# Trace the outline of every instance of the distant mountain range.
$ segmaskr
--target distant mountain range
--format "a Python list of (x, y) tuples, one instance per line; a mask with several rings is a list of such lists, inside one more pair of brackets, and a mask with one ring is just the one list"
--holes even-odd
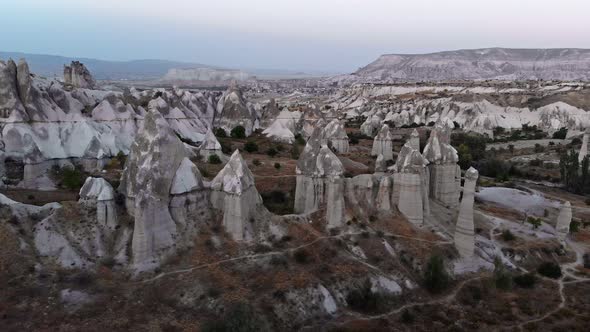
[[(21, 58), (25, 58), (30, 66), (32, 72), (47, 77), (63, 77), (63, 66), (74, 60), (82, 62), (91, 72), (94, 78), (101, 80), (153, 80), (163, 78), (170, 70), (177, 69), (205, 69), (227, 71), (228, 69), (215, 66), (196, 63), (181, 62), (164, 60), (143, 60), (121, 61), (110, 61), (88, 58), (79, 58), (51, 55), (33, 54), (17, 52), (4, 52), (0, 51), (0, 60), (6, 60), (10, 58), (17, 60)], [(275, 69), (253, 69), (241, 68), (241, 70), (252, 76), (260, 78), (298, 78), (320, 76), (325, 76), (327, 73), (304, 73), (299, 71)]]
[(497, 48), (486, 48), (466, 50), (448, 51), (426, 54), (388, 54), (380, 56), (377, 60), (358, 70), (351, 75), (363, 79), (377, 81), (427, 81), (460, 80), (498, 79), (515, 80), (539, 79), (550, 80), (590, 80), (590, 49), (565, 48), (561, 49), (519, 49)]

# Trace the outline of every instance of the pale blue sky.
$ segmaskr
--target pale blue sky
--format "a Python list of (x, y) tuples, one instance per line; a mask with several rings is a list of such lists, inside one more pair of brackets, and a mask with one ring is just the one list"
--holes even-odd
[(298, 0), (95, 0), (3, 0), (0, 24), (0, 50), (117, 60), (142, 59), (170, 59), (230, 67), (271, 68), (306, 70), (351, 71), (370, 62), (383, 53), (418, 53), (463, 48), (500, 47), (569, 47), (590, 48), (590, 1), (586, 0)]

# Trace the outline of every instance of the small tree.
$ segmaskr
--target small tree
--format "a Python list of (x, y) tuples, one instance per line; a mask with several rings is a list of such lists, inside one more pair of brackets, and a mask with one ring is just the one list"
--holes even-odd
[(559, 265), (553, 262), (544, 262), (537, 268), (537, 272), (540, 274), (549, 278), (556, 279), (560, 278), (562, 275), (561, 269)]
[(240, 125), (238, 125), (231, 130), (230, 136), (233, 138), (241, 139), (246, 137), (246, 132), (244, 127)]
[(275, 169), (277, 169), (277, 170), (281, 169), (281, 164), (277, 162), (277, 163), (274, 164)]
[(534, 273), (527, 273), (522, 275), (514, 276), (513, 279), (514, 283), (519, 287), (522, 288), (533, 288), (537, 280), (537, 279)]
[(214, 134), (216, 137), (223, 138), (227, 137), (227, 135), (226, 131), (222, 128), (217, 128), (214, 130)]
[(247, 141), (244, 146), (244, 150), (250, 153), (258, 151), (258, 145), (253, 141)]
[(569, 130), (565, 127), (562, 127), (557, 131), (553, 133), (553, 139), (565, 139), (567, 135), (568, 131)]
[(278, 153), (278, 151), (274, 148), (272, 147), (267, 150), (267, 154), (271, 157), (275, 157)]
[(208, 162), (211, 164), (221, 164), (222, 161), (221, 160), (218, 155), (214, 154), (211, 154), (208, 158)]
[(540, 218), (532, 217), (534, 216), (529, 216), (526, 221), (532, 225), (533, 227), (533, 229), (537, 229), (542, 224), (542, 220)]
[(512, 288), (512, 279), (510, 275), (501, 261), (497, 256), (494, 261), (494, 280), (496, 288), (504, 290), (508, 290)]
[(448, 274), (445, 268), (444, 263), (442, 256), (436, 254), (431, 256), (427, 264), (424, 274), (424, 285), (429, 292), (433, 293), (437, 293), (441, 292), (446, 289), (449, 283), (450, 279)]

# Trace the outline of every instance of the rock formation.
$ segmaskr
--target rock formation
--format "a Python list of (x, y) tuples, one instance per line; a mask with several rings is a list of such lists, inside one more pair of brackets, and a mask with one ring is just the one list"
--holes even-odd
[(371, 154), (373, 156), (383, 155), (384, 160), (393, 160), (393, 155), (392, 136), (388, 125), (384, 124), (374, 139)]
[(587, 128), (584, 133), (582, 143), (579, 154), (578, 158), (580, 163), (582, 162), (584, 158), (588, 155), (588, 147), (590, 135), (590, 128)]
[(428, 173), (426, 168), (428, 161), (421, 155), (419, 151), (413, 148), (408, 141), (402, 148), (398, 156), (396, 163), (392, 168), (394, 172), (394, 187), (392, 197), (393, 204), (397, 205), (399, 210), (409, 221), (415, 225), (422, 225), (424, 220), (424, 215), (429, 213), (428, 190)]
[(465, 181), (463, 189), (463, 195), (461, 200), (459, 214), (457, 220), (454, 237), (455, 246), (462, 258), (468, 258), (473, 256), (475, 247), (474, 240), (474, 212), (473, 208), (474, 200), (475, 188), (478, 176), (478, 171), (472, 167), (465, 172)]
[(339, 153), (348, 153), (349, 147), (348, 137), (345, 130), (343, 123), (337, 119), (334, 119), (324, 127), (324, 138), (326, 139), (329, 146)]
[(80, 196), (79, 203), (83, 204), (88, 203), (92, 205), (96, 205), (96, 214), (98, 223), (113, 230), (118, 225), (114, 191), (111, 185), (105, 180), (101, 178), (88, 177), (80, 190), (79, 195)]
[(262, 115), (260, 119), (260, 125), (262, 128), (266, 128), (270, 126), (276, 119), (279, 115), (281, 111), (275, 99), (271, 98), (267, 104), (263, 106)]
[(325, 124), (324, 114), (322, 113), (316, 105), (312, 104), (305, 107), (302, 113), (297, 126), (297, 131), (301, 133), (305, 138), (309, 138), (313, 133), (316, 127), (323, 127)]
[(243, 96), (242, 92), (234, 83), (222, 96), (218, 102), (217, 107), (217, 112), (215, 120), (215, 127), (224, 129), (229, 136), (231, 130), (238, 126), (243, 126), (245, 129), (246, 136), (250, 136), (254, 130), (258, 128), (259, 124), (256, 112), (251, 105), (248, 104)]
[(360, 128), (361, 133), (367, 136), (373, 137), (377, 131), (381, 126), (381, 122), (383, 121), (383, 116), (382, 118), (381, 113), (375, 113), (374, 115), (367, 117), (367, 118)]
[(344, 168), (342, 164), (338, 158), (326, 145), (322, 145), (322, 128), (317, 127), (308, 141), (297, 163), (296, 172), (297, 176), (296, 185), (295, 204), (294, 209), (296, 213), (309, 213), (315, 211), (320, 208), (322, 204), (326, 203), (326, 212), (328, 227), (338, 227), (342, 225), (344, 217), (344, 182), (343, 178)]
[(558, 217), (556, 227), (557, 234), (561, 242), (564, 242), (566, 238), (570, 231), (570, 226), (572, 219), (572, 210), (570, 202), (566, 201), (561, 207)]
[(72, 61), (70, 66), (64, 65), (64, 82), (77, 88), (86, 88), (90, 89), (94, 87), (96, 83), (90, 72), (82, 62), (76, 61)]
[(459, 159), (457, 152), (450, 144), (450, 133), (451, 129), (446, 126), (438, 124), (434, 128), (431, 133), (423, 152), (423, 156), (429, 161), (430, 185), (429, 191), (430, 197), (440, 202), (447, 207), (456, 207), (459, 203), (461, 175), (461, 171), (457, 163)]
[(222, 149), (221, 145), (214, 134), (210, 128), (209, 128), (201, 145), (199, 151), (199, 153), (206, 161), (209, 156), (214, 154), (222, 158), (223, 156)]
[(176, 250), (181, 245), (176, 224), (171, 215), (169, 208), (170, 197), (173, 181), (185, 155), (185, 150), (184, 146), (158, 111), (152, 107), (146, 115), (143, 129), (137, 135), (126, 163), (119, 190), (125, 194), (128, 213), (135, 218), (132, 246), (134, 268), (139, 271), (152, 269)]
[(411, 134), (409, 142), (412, 148), (416, 150), (420, 151), (420, 136), (417, 130), (415, 129), (414, 129)]
[(236, 241), (243, 241), (250, 242), (259, 238), (262, 233), (268, 229), (269, 223), (269, 219), (268, 212), (262, 203), (262, 199), (257, 190), (254, 183), (254, 177), (237, 149), (231, 156), (228, 162), (212, 181), (211, 186), (212, 191), (211, 200), (213, 207), (223, 212), (223, 225), (227, 233)]

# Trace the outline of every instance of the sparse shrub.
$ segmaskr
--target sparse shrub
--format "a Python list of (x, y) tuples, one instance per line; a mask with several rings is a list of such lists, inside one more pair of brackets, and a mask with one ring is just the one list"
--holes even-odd
[(346, 301), (349, 307), (354, 310), (365, 313), (373, 313), (377, 311), (380, 307), (382, 303), (382, 299), (381, 295), (372, 291), (372, 287), (371, 282), (367, 279), (363, 284), (360, 289), (355, 289), (348, 293), (346, 297)]
[(537, 279), (534, 273), (525, 273), (527, 274), (523, 274), (516, 276), (513, 277), (513, 280), (516, 285), (521, 288), (532, 288), (535, 286)]
[(222, 128), (215, 128), (214, 133), (215, 136), (219, 138), (223, 138), (227, 137), (227, 135), (226, 131)]
[(57, 173), (54, 168), (54, 174), (59, 180), (63, 187), (72, 190), (76, 190), (80, 189), (83, 184), (85, 180), (85, 176), (82, 171), (80, 165), (76, 165), (73, 167), (69, 166), (65, 166), (61, 168), (57, 167)]
[(271, 157), (275, 157), (278, 153), (278, 151), (274, 148), (272, 147), (267, 150), (267, 155), (269, 155)]
[(300, 153), (298, 145), (294, 144), (293, 144), (290, 152), (291, 156), (291, 158), (296, 160), (299, 159)]
[(533, 229), (537, 229), (542, 224), (542, 220), (539, 218), (531, 216), (529, 216), (526, 221), (532, 225), (533, 227)]
[(252, 163), (253, 163), (254, 166), (260, 166), (261, 164), (260, 160), (258, 159), (253, 159)]
[(286, 267), (288, 266), (288, 262), (286, 258), (282, 255), (273, 255), (270, 260), (269, 263), (274, 266)]
[(306, 141), (304, 137), (300, 134), (296, 134), (295, 136), (295, 140), (297, 144), (301, 145), (305, 145), (306, 143)]
[(208, 158), (208, 162), (211, 164), (221, 164), (222, 162), (220, 158), (215, 154), (211, 154)]
[(570, 224), (570, 225), (569, 229), (570, 233), (575, 233), (579, 231), (580, 223), (580, 222), (576, 220), (572, 220)]
[(544, 152), (545, 148), (541, 145), (538, 143), (536, 143), (534, 147), (534, 151), (535, 153), (539, 153)]
[(512, 280), (511, 276), (504, 266), (499, 258), (496, 258), (494, 262), (495, 267), (494, 270), (494, 281), (496, 288), (503, 290), (508, 290), (512, 288)]
[(279, 153), (280, 152), (284, 151), (284, 146), (282, 144), (278, 144), (277, 146), (276, 144), (276, 149)]
[(502, 239), (507, 242), (514, 241), (516, 238), (510, 230), (504, 230), (502, 233)]
[(529, 161), (529, 165), (534, 167), (538, 167), (542, 165), (543, 161), (539, 159), (536, 159)]
[(233, 138), (242, 139), (246, 137), (246, 132), (244, 127), (240, 125), (238, 125), (231, 130), (230, 136)]
[(222, 153), (226, 154), (230, 154), (233, 153), (233, 147), (231, 143), (227, 142), (220, 142)]
[(401, 317), (401, 322), (405, 324), (412, 324), (415, 320), (415, 319), (412, 313), (407, 309), (405, 309), (402, 314)]
[(26, 197), (30, 200), (36, 199), (35, 198), (35, 196), (31, 194), (30, 194)]
[(224, 331), (239, 332), (263, 332), (270, 331), (270, 328), (263, 315), (258, 314), (249, 304), (241, 303), (233, 306), (227, 310), (223, 317), (217, 320), (208, 322), (201, 328), (201, 331), (206, 332), (220, 332)]
[(549, 278), (556, 279), (560, 278), (562, 275), (561, 269), (559, 265), (553, 262), (544, 262), (537, 268), (537, 272), (542, 275)]
[(298, 249), (293, 253), (293, 257), (297, 263), (304, 264), (308, 263), (310, 261), (310, 257), (308, 252), (304, 249)]
[(359, 139), (356, 137), (354, 136), (349, 139), (350, 144), (355, 145), (359, 143)]
[(446, 289), (449, 283), (450, 279), (448, 274), (445, 268), (444, 263), (442, 256), (436, 254), (431, 256), (426, 266), (424, 274), (424, 285), (426, 289), (432, 293), (439, 293)]
[(568, 129), (564, 127), (562, 127), (557, 131), (553, 133), (552, 138), (555, 139), (565, 139), (567, 135), (568, 131)]
[(274, 164), (274, 168), (278, 170), (281, 169), (281, 164), (277, 162), (277, 163)]
[(244, 150), (249, 153), (255, 152), (258, 151), (258, 145), (253, 141), (247, 141), (244, 146)]

